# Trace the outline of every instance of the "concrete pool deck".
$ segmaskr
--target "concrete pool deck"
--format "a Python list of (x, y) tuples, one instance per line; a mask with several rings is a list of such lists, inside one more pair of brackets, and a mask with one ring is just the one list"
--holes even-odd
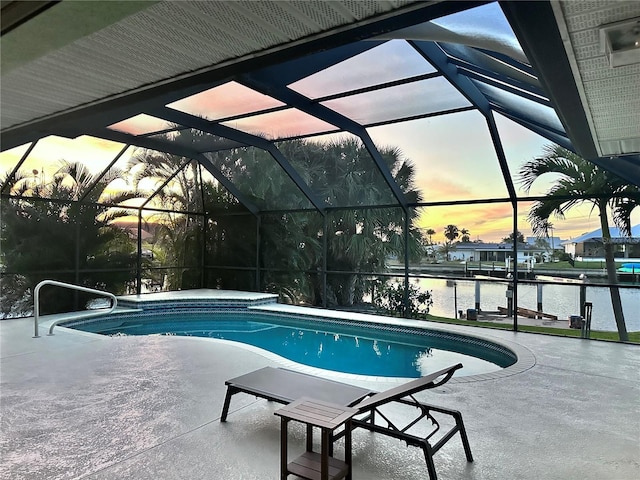
[[(219, 422), (225, 390), (223, 381), (266, 365), (279, 365), (275, 359), (226, 341), (168, 336), (130, 337), (104, 337), (57, 327), (54, 335), (33, 339), (33, 319), (0, 320), (0, 406), (1, 412), (0, 479), (275, 479), (279, 478), (279, 419), (272, 413), (281, 406), (244, 395), (234, 396), (227, 424)], [(457, 326), (455, 330), (517, 344), (534, 355), (534, 366), (509, 376), (452, 382), (419, 398), (462, 411), (475, 461), (467, 464), (460, 441), (454, 437), (434, 458), (439, 479), (597, 479), (626, 480), (640, 477), (640, 348), (636, 346)], [(421, 451), (390, 438), (358, 430), (354, 431), (354, 480), (422, 480), (428, 477)], [(303, 450), (303, 428), (291, 428), (289, 447), (291, 453)], [(364, 378), (358, 383), (380, 391), (396, 383)]]

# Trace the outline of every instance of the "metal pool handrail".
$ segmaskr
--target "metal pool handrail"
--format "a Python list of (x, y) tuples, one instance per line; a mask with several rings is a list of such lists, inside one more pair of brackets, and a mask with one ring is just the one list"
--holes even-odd
[[(51, 280), (43, 280), (35, 286), (34, 293), (34, 338), (39, 338), (38, 330), (40, 302), (39, 301), (39, 293), (42, 286), (49, 285), (58, 286), (74, 290), (106, 296), (111, 299), (112, 304), (108, 311), (101, 310), (98, 312), (86, 314), (83, 318), (85, 318), (113, 312), (117, 305), (117, 298), (111, 293), (72, 284)], [(48, 335), (53, 335), (53, 329), (59, 322), (67, 320), (63, 318), (53, 322), (50, 326)]]

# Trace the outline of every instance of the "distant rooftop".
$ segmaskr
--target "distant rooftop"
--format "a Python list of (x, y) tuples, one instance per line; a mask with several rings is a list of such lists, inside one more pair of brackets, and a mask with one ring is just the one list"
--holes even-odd
[[(611, 238), (623, 240), (628, 243), (632, 239), (640, 242), (640, 224), (631, 227), (631, 237), (622, 234), (618, 227), (609, 227)], [(601, 240), (603, 236), (602, 233), (602, 229), (597, 229), (570, 240), (563, 241), (563, 244), (581, 243), (590, 240)]]

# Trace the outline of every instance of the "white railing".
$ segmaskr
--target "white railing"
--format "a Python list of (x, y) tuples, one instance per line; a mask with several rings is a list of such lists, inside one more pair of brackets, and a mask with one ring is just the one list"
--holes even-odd
[[(105, 296), (111, 299), (112, 303), (111, 307), (105, 311), (104, 309), (84, 315), (83, 318), (85, 318), (110, 313), (117, 307), (117, 298), (111, 293), (84, 287), (52, 280), (43, 280), (35, 287), (34, 292), (34, 338), (39, 338), (39, 334), (38, 329), (40, 304), (39, 299), (39, 293), (41, 288), (46, 285), (50, 285), (67, 288), (74, 290)], [(53, 322), (50, 326), (48, 335), (53, 335), (53, 328), (60, 322), (66, 320), (66, 317)]]

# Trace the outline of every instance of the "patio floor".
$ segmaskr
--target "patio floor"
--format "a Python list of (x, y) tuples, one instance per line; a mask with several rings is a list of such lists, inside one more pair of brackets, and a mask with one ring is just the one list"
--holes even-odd
[[(264, 366), (278, 364), (274, 359), (225, 341), (167, 336), (109, 338), (58, 328), (55, 335), (34, 339), (32, 319), (0, 320), (1, 479), (255, 479), (279, 479), (279, 419), (272, 413), (281, 406), (244, 395), (234, 396), (227, 424), (219, 421), (225, 391), (224, 380)], [(434, 458), (439, 479), (603, 479), (620, 480), (640, 478), (640, 349), (636, 346), (520, 333), (455, 327), (457, 331), (518, 343), (535, 355), (535, 365), (523, 372), (503, 378), (451, 382), (436, 391), (421, 396), (422, 400), (460, 410), (464, 417), (475, 461), (467, 464), (460, 441), (454, 437)], [(423, 480), (428, 477), (421, 451), (390, 438), (359, 430), (354, 431), (354, 480)], [(289, 446), (290, 453), (303, 449), (303, 429), (294, 427)], [(377, 378), (358, 382), (379, 391), (387, 386)]]

